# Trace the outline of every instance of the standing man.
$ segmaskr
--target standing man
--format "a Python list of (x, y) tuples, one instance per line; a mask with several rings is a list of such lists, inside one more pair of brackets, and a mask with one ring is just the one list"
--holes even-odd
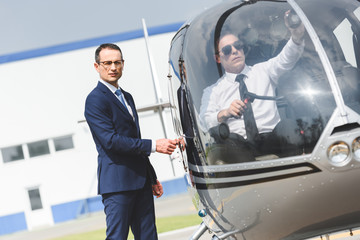
[(85, 116), (90, 128), (98, 153), (98, 194), (102, 195), (107, 226), (107, 240), (126, 240), (130, 226), (136, 240), (157, 240), (157, 233), (155, 223), (155, 219), (153, 194), (159, 198), (163, 193), (162, 186), (158, 180), (148, 157), (153, 152), (170, 154), (176, 149), (177, 140), (161, 139), (154, 141), (147, 139), (141, 139), (138, 117), (134, 101), (131, 95), (119, 87), (118, 81), (121, 77), (124, 65), (124, 59), (120, 48), (114, 44), (102, 44), (96, 49), (94, 66), (100, 77), (98, 84), (87, 97), (85, 107)]

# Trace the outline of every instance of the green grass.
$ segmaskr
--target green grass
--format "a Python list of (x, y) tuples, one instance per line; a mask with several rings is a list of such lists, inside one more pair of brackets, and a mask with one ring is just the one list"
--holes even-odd
[(195, 215), (178, 216), (172, 217), (160, 218), (156, 219), (156, 221), (158, 233), (161, 233), (170, 231), (187, 227), (191, 226), (198, 225), (202, 222), (202, 220), (198, 215), (194, 214)]
[[(157, 217), (156, 222), (158, 233), (161, 233), (170, 231), (187, 227), (197, 225), (201, 223), (201, 218), (196, 215), (186, 215), (184, 216), (166, 217), (162, 218), (158, 218)], [(107, 230), (103, 229), (98, 230), (84, 233), (71, 235), (59, 238), (53, 239), (54, 240), (104, 240), (106, 236), (105, 231)], [(133, 239), (133, 235), (132, 235), (131, 231), (130, 231), (128, 239)]]

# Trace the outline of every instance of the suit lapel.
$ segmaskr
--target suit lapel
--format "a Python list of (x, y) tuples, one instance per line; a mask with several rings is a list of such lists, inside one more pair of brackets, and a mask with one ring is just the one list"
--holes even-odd
[(138, 117), (135, 104), (131, 95), (127, 92), (122, 89), (121, 89), (123, 93), (126, 100), (130, 106), (132, 110), (134, 116), (134, 120), (138, 129), (139, 135), (140, 133), (140, 129), (139, 124)]
[[(110, 89), (103, 84), (99, 82), (98, 85), (98, 86), (102, 92), (103, 92), (107, 99), (108, 99), (118, 107), (124, 114), (124, 115), (133, 120), (133, 119), (127, 108), (122, 104), (119, 100), (110, 90)], [(122, 89), (121, 90), (124, 92)]]

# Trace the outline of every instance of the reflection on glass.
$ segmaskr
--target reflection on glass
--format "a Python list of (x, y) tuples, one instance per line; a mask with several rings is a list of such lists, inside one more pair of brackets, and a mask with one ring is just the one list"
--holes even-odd
[(338, 166), (342, 166), (346, 164), (347, 163), (346, 161), (348, 157), (350, 152), (349, 148), (347, 144), (343, 142), (337, 142), (335, 143), (329, 147), (327, 153), (330, 161), (333, 165)]
[(49, 154), (50, 152), (48, 142), (47, 140), (43, 140), (35, 142), (31, 143), (26, 144), (28, 145), (29, 153), (30, 157), (34, 157)]
[[(229, 16), (223, 25), (215, 45), (214, 56), (221, 74), (217, 81), (203, 90), (200, 107), (200, 118), (206, 130), (214, 141), (208, 148), (208, 158), (211, 164), (232, 163), (254, 161), (258, 159), (281, 157), (305, 153), (305, 144), (307, 125), (302, 119), (290, 119), (281, 115), (279, 111), (290, 111), (286, 108), (288, 104), (284, 97), (278, 95), (278, 86), (281, 81), (291, 82), (291, 78), (280, 78), (292, 71), (302, 56), (305, 46), (305, 29), (294, 12), (284, 8), (273, 12), (268, 11), (269, 15), (262, 18), (247, 18), (246, 21), (251, 23), (245, 25), (245, 30), (238, 32), (241, 20), (246, 13), (240, 8)], [(230, 133), (226, 136), (220, 132), (226, 124)], [(262, 36), (255, 34), (261, 32)], [(265, 24), (268, 28), (264, 29)]]
[(31, 210), (36, 210), (41, 209), (43, 208), (40, 193), (38, 188), (36, 189), (28, 190), (29, 199), (30, 199)]
[(14, 146), (1, 149), (2, 156), (4, 163), (11, 162), (11, 161), (15, 161), (24, 159), (24, 155), (23, 153), (22, 146), (20, 145), (16, 146)]
[(72, 136), (65, 136), (67, 137), (62, 137), (56, 138), (54, 139), (55, 151), (59, 151), (69, 149), (75, 148), (74, 147)]
[(360, 137), (359, 137), (355, 139), (352, 144), (352, 150), (356, 159), (359, 160), (360, 160)]
[[(237, 163), (302, 155), (311, 153), (336, 107), (334, 96), (323, 65), (309, 35), (305, 29), (301, 35), (302, 25), (296, 26), (297, 16), (288, 3), (280, 2), (259, 1), (254, 4), (243, 5), (236, 3), (227, 11), (209, 11), (208, 16), (193, 22), (187, 31), (181, 59), (186, 68), (186, 95), (190, 112), (188, 117), (194, 124), (194, 132), (198, 131), (198, 136), (206, 155), (207, 164), (220, 164)], [(344, 10), (335, 0), (329, 0), (327, 6), (330, 10), (313, 13), (318, 7), (314, 1), (305, 0), (298, 3), (313, 26), (325, 51), (336, 76), (345, 104), (360, 114), (360, 73), (358, 68), (360, 61), (360, 41), (360, 28), (358, 18), (360, 9)], [(257, 137), (249, 138), (245, 122), (245, 113), (251, 106), (256, 123)], [(240, 90), (240, 81), (237, 76), (241, 73), (245, 74), (244, 83), (246, 90)], [(176, 53), (172, 58), (172, 63), (177, 63), (179, 59)], [(287, 24), (287, 16), (294, 20), (292, 25)], [(246, 98), (242, 98), (240, 91), (245, 91)], [(297, 27), (291, 29), (290, 25)]]

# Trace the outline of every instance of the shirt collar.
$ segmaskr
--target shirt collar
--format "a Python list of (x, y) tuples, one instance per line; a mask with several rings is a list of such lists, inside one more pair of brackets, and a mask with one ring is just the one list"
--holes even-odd
[(101, 79), (98, 81), (102, 83), (107, 87), (108, 87), (111, 92), (115, 93), (115, 91), (119, 88), (117, 88), (105, 81)]
[(250, 71), (250, 67), (246, 65), (245, 66), (242, 72), (238, 74), (233, 73), (225, 72), (225, 78), (232, 82), (235, 82), (236, 76), (240, 74), (244, 74), (244, 75), (248, 76), (248, 74)]

